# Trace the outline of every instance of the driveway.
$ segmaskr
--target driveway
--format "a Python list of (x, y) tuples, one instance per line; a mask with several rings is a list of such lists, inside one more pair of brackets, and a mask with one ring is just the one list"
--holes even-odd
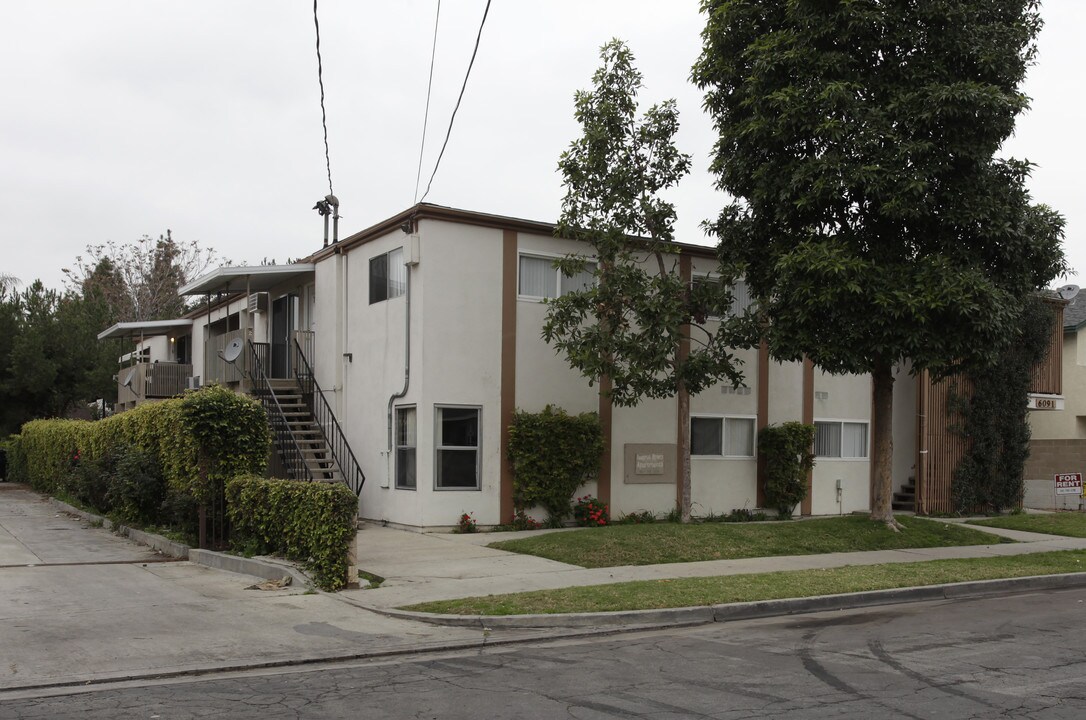
[(22, 485), (0, 484), (0, 691), (230, 668), (238, 668), (486, 643), (507, 637), (535, 637), (543, 631), (484, 632), (480, 629), (439, 627), (390, 618), (353, 606), (340, 598), (295, 587), (269, 591), (248, 589), (260, 580), (167, 558), (100, 528), (56, 511), (49, 502)]

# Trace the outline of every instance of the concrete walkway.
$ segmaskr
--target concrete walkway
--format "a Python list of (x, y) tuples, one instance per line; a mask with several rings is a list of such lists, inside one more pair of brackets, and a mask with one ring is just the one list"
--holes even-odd
[(367, 524), (358, 534), (359, 568), (386, 579), (381, 587), (340, 593), (359, 605), (376, 609), (389, 609), (420, 602), (631, 581), (717, 576), (890, 563), (908, 563), (941, 559), (1004, 556), (1059, 550), (1086, 549), (1086, 539), (971, 526), (978, 530), (1014, 539), (1017, 543), (789, 556), (589, 569), (531, 556), (514, 554), (485, 547), (491, 543), (539, 533), (424, 534)]

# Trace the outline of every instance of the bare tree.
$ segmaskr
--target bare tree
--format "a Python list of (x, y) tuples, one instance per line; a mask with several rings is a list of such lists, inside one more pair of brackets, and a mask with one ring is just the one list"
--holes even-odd
[(173, 239), (168, 229), (166, 234), (156, 239), (146, 235), (131, 244), (108, 243), (88, 246), (84, 255), (77, 257), (73, 268), (64, 269), (68, 288), (86, 297), (96, 294), (106, 302), (115, 321), (137, 321), (171, 319), (183, 314), (186, 308), (178, 293), (180, 287), (213, 265), (225, 263), (214, 250), (201, 248), (196, 241), (180, 242)]

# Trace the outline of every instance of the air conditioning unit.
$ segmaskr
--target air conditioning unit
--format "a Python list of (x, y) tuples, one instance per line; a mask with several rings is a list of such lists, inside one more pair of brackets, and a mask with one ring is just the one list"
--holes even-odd
[(201, 376), (191, 376), (186, 379), (186, 388), (192, 390), (199, 389), (201, 386)]
[(267, 312), (269, 304), (269, 298), (268, 293), (264, 292), (250, 294), (248, 297), (248, 311), (250, 314)]

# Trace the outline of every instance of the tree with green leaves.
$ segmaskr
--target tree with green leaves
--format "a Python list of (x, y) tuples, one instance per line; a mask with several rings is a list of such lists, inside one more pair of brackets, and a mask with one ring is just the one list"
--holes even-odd
[(593, 89), (576, 93), (575, 115), (584, 132), (562, 156), (559, 164), (566, 190), (556, 234), (588, 243), (595, 253), (593, 266), (581, 255), (566, 256), (557, 264), (568, 277), (591, 271), (595, 282), (549, 301), (542, 335), (570, 364), (619, 406), (634, 406), (644, 398), (677, 397), (683, 439), (681, 511), (684, 522), (690, 519), (690, 396), (723, 379), (737, 386), (743, 379), (727, 338), (730, 323), (709, 319), (729, 316), (731, 296), (727, 282), (691, 282), (681, 271), (678, 248), (674, 244), (675, 208), (659, 194), (677, 183), (689, 171), (690, 157), (677, 151), (673, 143), (679, 117), (673, 99), (654, 106), (638, 117), (637, 94), (643, 83), (629, 49), (616, 39), (601, 48), (602, 65), (593, 77)]
[(1029, 394), (1034, 368), (1043, 362), (1049, 350), (1056, 316), (1050, 303), (1038, 297), (1031, 297), (1025, 304), (1012, 340), (993, 365), (969, 372), (969, 391), (951, 394), (951, 409), (959, 415), (953, 429), (966, 443), (966, 452), (953, 474), (952, 493), (955, 511), (963, 514), (977, 512), (1000, 513), (1019, 506), (1023, 498), (1025, 463), (1030, 454)]
[(44, 287), (38, 280), (20, 293), (12, 294), (0, 289), (0, 434), (16, 432), (23, 423), (34, 418), (63, 416), (83, 402), (108, 397), (117, 390), (112, 378), (116, 360), (103, 354), (103, 348), (95, 339), (105, 317), (104, 305), (71, 293), (61, 294)]
[(908, 359), (914, 371), (926, 368), (939, 375), (957, 367), (990, 364), (1012, 336), (1025, 298), (1064, 271), (1061, 216), (1047, 207), (1033, 203), (1025, 186), (1030, 164), (994, 157), (1029, 101), (1018, 88), (1035, 56), (1035, 38), (1041, 26), (1037, 0), (794, 0), (704, 0), (703, 51), (692, 72), (719, 133), (712, 165), (720, 188), (734, 196), (713, 225), (722, 256), (743, 272), (765, 318), (771, 352), (781, 360), (809, 359), (831, 373), (870, 373), (873, 380), (873, 517), (897, 528), (891, 511), (892, 397), (895, 364)]

